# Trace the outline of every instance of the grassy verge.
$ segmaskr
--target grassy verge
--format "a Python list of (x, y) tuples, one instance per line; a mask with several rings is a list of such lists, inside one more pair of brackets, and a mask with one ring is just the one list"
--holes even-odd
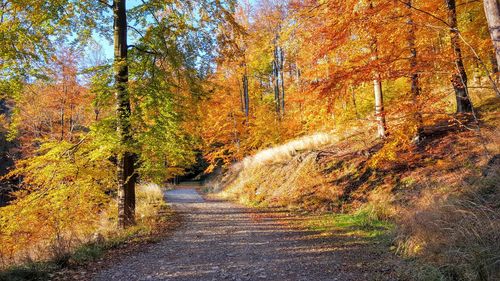
[(345, 235), (350, 235), (365, 238), (379, 240), (389, 240), (393, 233), (395, 225), (390, 222), (378, 219), (369, 209), (361, 209), (352, 214), (341, 214), (333, 213), (325, 214), (309, 220), (304, 223), (304, 226), (311, 230), (328, 233), (341, 233)]

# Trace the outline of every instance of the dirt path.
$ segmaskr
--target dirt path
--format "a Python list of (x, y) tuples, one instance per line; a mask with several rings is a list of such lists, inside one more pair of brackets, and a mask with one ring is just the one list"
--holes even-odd
[(311, 231), (296, 229), (290, 226), (290, 221), (304, 218), (291, 216), (285, 213), (248, 209), (230, 202), (210, 200), (206, 201), (193, 189), (180, 189), (167, 192), (167, 199), (184, 218), (184, 224), (169, 237), (158, 243), (149, 245), (141, 252), (125, 257), (111, 267), (98, 273), (94, 280), (255, 280), (398, 280), (394, 277), (392, 260), (376, 247), (366, 246), (366, 241), (340, 235), (327, 236)]

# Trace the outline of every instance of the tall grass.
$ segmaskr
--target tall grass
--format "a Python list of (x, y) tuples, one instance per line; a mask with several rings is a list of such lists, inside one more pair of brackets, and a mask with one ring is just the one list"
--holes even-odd
[(254, 155), (245, 158), (242, 162), (243, 168), (248, 168), (256, 166), (284, 162), (291, 160), (295, 156), (300, 153), (319, 149), (328, 145), (330, 145), (339, 141), (338, 137), (325, 133), (318, 133), (312, 135), (306, 136), (293, 140), (281, 145), (262, 150)]
[[(404, 170), (402, 166), (386, 164), (372, 167), (369, 163), (374, 154), (367, 145), (363, 147), (345, 141), (337, 143), (337, 138), (322, 134), (306, 137), (262, 151), (233, 166), (220, 183), (224, 196), (235, 198), (249, 205), (295, 207), (317, 211), (336, 211), (344, 214), (329, 213), (324, 223), (331, 227), (354, 227), (377, 236), (379, 228), (370, 226), (389, 221), (396, 222), (396, 232), (397, 253), (418, 261), (410, 269), (412, 279), (423, 280), (474, 280), (485, 281), (500, 280), (500, 196), (499, 182), (500, 154), (489, 158), (478, 157), (483, 154), (474, 143), (475, 137), (467, 132), (456, 132), (443, 137), (435, 136), (417, 157), (408, 159), (415, 161)], [(450, 145), (454, 146), (456, 151), (450, 151)]]
[(474, 187), (462, 187), (468, 191), (441, 198), (430, 199), (426, 207), (420, 209), (416, 212), (407, 213), (400, 221), (399, 238), (399, 252), (408, 256), (417, 256), (428, 264), (421, 270), (421, 280), (438, 279), (442, 280), (487, 281), (500, 280), (500, 204), (500, 192), (497, 184), (500, 180), (497, 174), (495, 178), (483, 179), (475, 183)]

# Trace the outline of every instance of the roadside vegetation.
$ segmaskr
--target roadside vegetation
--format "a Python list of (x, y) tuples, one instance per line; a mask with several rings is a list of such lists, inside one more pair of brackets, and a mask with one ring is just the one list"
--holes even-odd
[[(62, 269), (83, 266), (100, 258), (109, 251), (136, 243), (146, 243), (155, 239), (166, 231), (166, 224), (172, 223), (173, 213), (165, 203), (162, 189), (157, 184), (140, 184), (137, 191), (137, 224), (123, 231), (117, 228), (116, 216), (111, 212), (116, 209), (116, 203), (111, 200), (108, 204), (108, 212), (103, 211), (98, 219), (90, 222), (83, 218), (75, 217), (73, 221), (66, 223), (57, 216), (49, 214), (45, 224), (34, 227), (28, 224), (16, 223), (10, 220), (16, 220), (17, 216), (10, 214), (11, 208), (2, 208), (0, 214), (3, 231), (0, 240), (2, 244), (0, 255), (2, 263), (2, 271), (0, 275), (0, 280), (47, 280), (52, 278), (56, 272)], [(27, 236), (31, 239), (22, 239)], [(57, 229), (54, 225), (61, 226)], [(24, 214), (30, 216), (29, 212)]]
[(500, 239), (500, 212), (498, 183), (500, 179), (499, 135), (496, 129), (498, 122), (498, 109), (487, 103), (480, 107), (483, 120), (481, 134), (448, 120), (440, 120), (424, 129), (423, 140), (409, 149), (391, 149), (395, 157), (387, 157), (387, 147), (391, 145), (390, 141), (367, 143), (365, 134), (343, 137), (326, 135), (305, 137), (277, 147), (267, 149), (231, 166), (226, 173), (209, 184), (220, 196), (236, 199), (245, 204), (258, 207), (283, 207), (296, 211), (306, 211), (316, 215), (301, 227), (332, 234), (351, 235), (385, 243), (387, 250), (406, 259), (409, 278), (420, 280), (494, 280), (500, 275)]

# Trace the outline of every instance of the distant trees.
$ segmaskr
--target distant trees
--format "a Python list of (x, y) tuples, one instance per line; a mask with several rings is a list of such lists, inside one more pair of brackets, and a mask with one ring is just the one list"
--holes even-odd
[[(408, 147), (421, 139), (424, 123), (450, 112), (451, 101), (446, 93), (447, 84), (442, 82), (451, 80), (454, 96), (455, 113), (470, 114), (472, 110), (472, 98), (468, 88), (468, 72), (479, 73), (485, 71), (478, 59), (488, 58), (490, 54), (484, 46), (487, 42), (481, 29), (486, 23), (480, 2), (471, 1), (438, 0), (434, 1), (406, 0), (288, 1), (288, 5), (269, 0), (261, 0), (251, 7), (244, 6), (249, 17), (236, 17), (238, 23), (244, 26), (245, 66), (245, 79), (237, 78), (244, 85), (248, 83), (251, 111), (247, 113), (245, 94), (239, 99), (228, 98), (231, 92), (238, 97), (240, 89), (227, 84), (220, 88), (215, 87), (209, 103), (224, 108), (241, 105), (248, 120), (245, 130), (233, 125), (238, 133), (238, 152), (227, 139), (215, 137), (214, 128), (205, 127), (207, 146), (206, 158), (215, 163), (220, 160), (231, 162), (256, 149), (315, 130), (333, 130), (348, 131), (355, 126), (374, 128), (374, 135), (399, 148)], [(241, 75), (229, 61), (239, 56), (221, 54), (216, 72), (210, 77), (216, 81), (233, 81), (233, 75)], [(220, 115), (211, 114), (204, 119), (207, 124), (217, 124), (218, 128), (229, 128), (222, 116), (236, 116), (227, 120), (240, 120), (238, 116), (221, 110)], [(287, 113), (276, 124), (271, 117), (282, 111), (285, 91)], [(281, 58), (282, 51), (287, 59)]]
[(11, 129), (16, 128), (21, 151), (24, 156), (30, 156), (38, 147), (37, 143), (42, 140), (74, 141), (82, 131), (86, 131), (93, 119), (90, 112), (92, 97), (88, 90), (78, 81), (77, 61), (79, 57), (76, 51), (63, 49), (58, 52), (51, 65), (47, 81), (40, 81), (31, 85), (27, 85), (19, 95), (13, 122)]

